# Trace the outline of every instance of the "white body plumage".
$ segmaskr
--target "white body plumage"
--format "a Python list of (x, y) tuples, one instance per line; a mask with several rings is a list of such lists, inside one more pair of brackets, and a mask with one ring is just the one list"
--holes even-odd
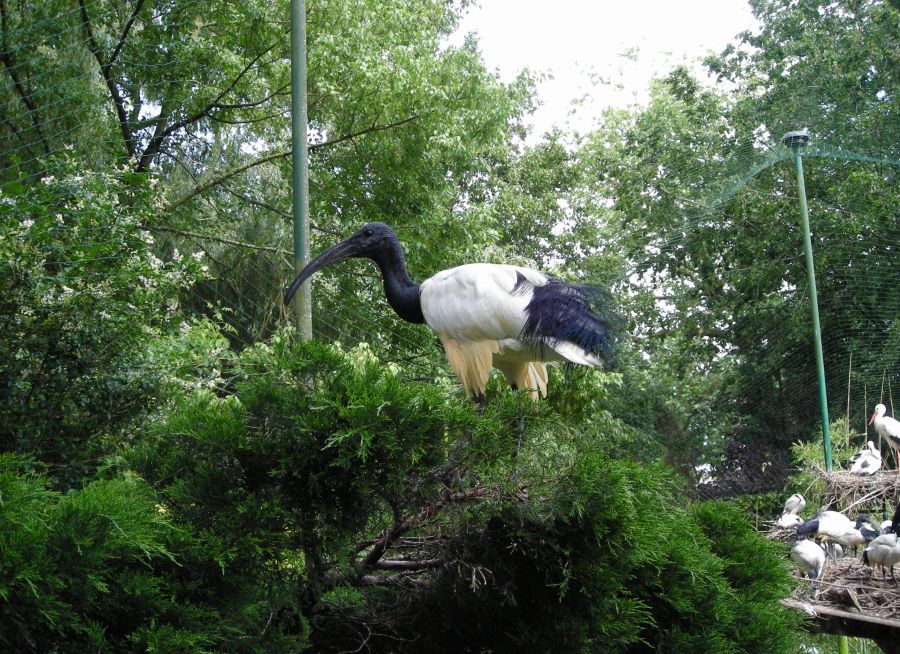
[(864, 551), (863, 555), (863, 559), (866, 564), (873, 567), (876, 565), (882, 566), (882, 571), (883, 577), (885, 568), (890, 568), (892, 578), (896, 581), (893, 568), (900, 562), (900, 545), (897, 534), (891, 533), (882, 535), (871, 541)]
[(880, 452), (876, 447), (873, 441), (868, 441), (867, 446), (853, 455), (850, 460), (850, 473), (863, 476), (873, 474), (881, 468), (882, 462), (882, 457)]
[(802, 517), (793, 513), (783, 513), (776, 521), (777, 526), (782, 527), (795, 527), (800, 525), (804, 522)]
[(535, 289), (546, 286), (551, 280), (547, 274), (519, 266), (481, 263), (464, 265), (439, 272), (421, 284), (420, 302), (425, 322), (440, 338), (451, 366), (463, 382), (466, 392), (475, 395), (483, 394), (491, 366), (503, 372), (511, 385), (545, 395), (547, 375), (544, 363), (569, 362), (594, 367), (602, 365), (599, 358), (570, 341), (543, 339), (537, 342), (524, 342), (521, 338), (529, 316), (527, 309), (534, 296)]
[(796, 541), (790, 551), (790, 557), (804, 572), (809, 579), (815, 579), (820, 575), (826, 559), (824, 549), (814, 541), (807, 539)]
[(900, 422), (893, 418), (885, 415), (887, 407), (883, 404), (877, 404), (868, 424), (874, 425), (877, 433), (897, 452), (898, 458), (898, 467), (897, 472), (900, 476)]
[(784, 504), (783, 513), (788, 514), (799, 514), (806, 508), (806, 500), (801, 494), (797, 493), (789, 497)]

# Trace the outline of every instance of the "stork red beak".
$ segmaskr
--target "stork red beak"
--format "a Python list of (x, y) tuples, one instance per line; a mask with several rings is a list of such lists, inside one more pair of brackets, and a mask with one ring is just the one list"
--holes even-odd
[(867, 422), (867, 426), (869, 426), (873, 423), (877, 416), (877, 411), (873, 413), (868, 423)]
[(345, 259), (357, 256), (359, 247), (347, 240), (345, 240), (322, 252), (305, 266), (297, 275), (288, 287), (284, 297), (284, 303), (288, 304), (294, 295), (303, 283), (318, 270), (329, 265), (333, 264)]

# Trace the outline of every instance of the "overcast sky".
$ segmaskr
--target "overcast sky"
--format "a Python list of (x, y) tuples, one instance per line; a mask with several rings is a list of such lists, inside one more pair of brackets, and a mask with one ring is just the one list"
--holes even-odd
[[(461, 41), (463, 33), (476, 32), (488, 67), (497, 70), (506, 82), (524, 68), (552, 74), (553, 78), (538, 85), (538, 97), (543, 104), (534, 117), (534, 135), (538, 136), (555, 125), (584, 131), (589, 129), (603, 107), (645, 103), (648, 80), (681, 62), (694, 62), (711, 50), (717, 52), (734, 40), (735, 35), (756, 25), (746, 0), (616, 0), (481, 0), (464, 18), (455, 39)], [(583, 104), (572, 114), (572, 100), (592, 95), (592, 100)], [(611, 81), (596, 88), (591, 84), (595, 78)], [(623, 55), (630, 51), (637, 60), (631, 60)]]

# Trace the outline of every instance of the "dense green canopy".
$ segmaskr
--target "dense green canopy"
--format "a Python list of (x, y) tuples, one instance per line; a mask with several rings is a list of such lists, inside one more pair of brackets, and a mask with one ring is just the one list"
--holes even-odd
[(619, 320), (618, 346), (611, 370), (552, 369), (550, 398), (536, 405), (492, 378), (484, 415), (465, 401), (431, 332), (392, 315), (370, 262), (347, 262), (314, 277), (314, 344), (297, 344), (280, 300), (291, 266), (288, 0), (204, 3), (193, 0), (0, 0), (0, 644), (12, 651), (295, 652), (307, 647), (320, 651), (796, 651), (797, 618), (777, 603), (791, 588), (780, 549), (761, 539), (734, 505), (690, 499), (781, 488), (789, 465), (789, 444), (820, 436), (793, 153), (779, 142), (785, 132), (808, 127), (812, 139), (803, 151), (831, 411), (856, 425), (878, 399), (890, 405), (900, 372), (898, 60), (900, 11), (885, 1), (753, 1), (759, 26), (705, 61), (710, 81), (681, 66), (651, 83), (647, 105), (607, 110), (590, 133), (527, 136), (524, 124), (537, 99), (529, 71), (506, 84), (486, 67), (473, 36), (454, 46), (448, 41), (468, 3), (442, 0), (309, 0), (310, 201), (315, 253), (370, 219), (395, 227), (416, 280), (465, 261), (517, 262), (611, 291), (605, 311)]

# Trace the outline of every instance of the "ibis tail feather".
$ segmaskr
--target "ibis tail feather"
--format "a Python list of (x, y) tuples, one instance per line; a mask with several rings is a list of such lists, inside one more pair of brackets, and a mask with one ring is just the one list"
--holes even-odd
[(797, 528), (796, 533), (798, 535), (814, 534), (818, 532), (819, 526), (819, 519), (814, 519), (806, 522), (801, 525)]
[[(532, 287), (532, 296), (526, 308), (527, 318), (519, 336), (522, 341), (533, 344), (540, 348), (550, 348), (571, 362), (595, 367), (600, 365), (600, 358), (610, 358), (612, 350), (612, 335), (609, 322), (593, 311), (588, 301), (589, 289), (550, 279), (546, 284)], [(568, 345), (561, 352), (559, 345)]]
[(502, 361), (494, 358), (494, 366), (503, 373), (510, 385), (520, 389), (529, 390), (532, 399), (537, 400), (541, 397), (546, 397), (547, 391), (547, 373), (546, 366), (540, 362), (506, 361)]
[(450, 365), (462, 382), (466, 395), (484, 395), (485, 390), (492, 363), (492, 355), (500, 349), (496, 341), (461, 342), (450, 337), (440, 336), (445, 351)]

